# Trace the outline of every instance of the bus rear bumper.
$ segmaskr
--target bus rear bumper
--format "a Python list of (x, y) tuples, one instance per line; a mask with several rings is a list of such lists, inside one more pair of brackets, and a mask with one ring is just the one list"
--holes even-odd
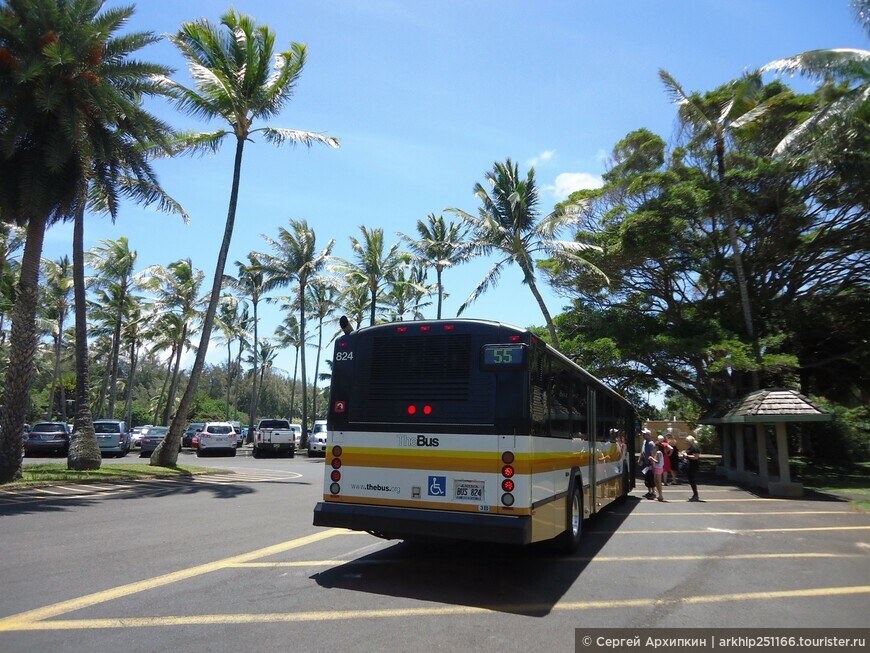
[(319, 502), (314, 509), (314, 526), (337, 527), (369, 532), (388, 539), (407, 539), (430, 538), (452, 539), (510, 544), (527, 544), (531, 542), (531, 518), (527, 516), (512, 516), (477, 513), (337, 503)]

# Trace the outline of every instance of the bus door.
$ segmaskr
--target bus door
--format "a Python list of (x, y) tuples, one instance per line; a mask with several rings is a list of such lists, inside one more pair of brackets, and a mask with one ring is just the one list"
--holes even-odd
[(598, 476), (598, 469), (599, 443), (597, 402), (598, 396), (595, 390), (589, 385), (587, 404), (588, 408), (588, 435), (589, 439), (588, 474), (588, 496), (583, 498), (587, 500), (584, 505), (587, 514), (591, 515), (597, 513), (597, 504), (598, 494), (597, 490)]

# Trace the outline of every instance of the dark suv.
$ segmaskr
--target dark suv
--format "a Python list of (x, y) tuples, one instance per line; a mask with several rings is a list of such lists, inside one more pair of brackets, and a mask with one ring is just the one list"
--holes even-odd
[(187, 447), (192, 447), (192, 442), (193, 436), (204, 428), (205, 423), (199, 422), (194, 422), (189, 424), (188, 424), (182, 436), (182, 446)]
[(71, 431), (69, 425), (63, 422), (38, 422), (30, 429), (24, 442), (24, 455), (33, 455), (39, 453), (59, 453), (65, 456), (68, 455)]

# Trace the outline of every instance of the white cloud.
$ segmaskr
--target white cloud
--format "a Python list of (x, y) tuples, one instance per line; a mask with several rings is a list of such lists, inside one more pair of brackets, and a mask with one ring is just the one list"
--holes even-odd
[(543, 152), (537, 156), (529, 160), (527, 164), (531, 167), (534, 167), (541, 163), (551, 160), (555, 153), (555, 150), (549, 150)]
[(551, 191), (558, 201), (566, 200), (573, 192), (583, 189), (595, 189), (603, 186), (603, 180), (598, 176), (588, 173), (579, 172), (575, 173), (561, 173), (556, 177), (554, 185), (545, 187), (547, 190)]

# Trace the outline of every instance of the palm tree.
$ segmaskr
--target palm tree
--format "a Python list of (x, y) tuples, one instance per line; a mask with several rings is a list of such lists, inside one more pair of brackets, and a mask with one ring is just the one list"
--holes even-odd
[(71, 444), (67, 466), (77, 469), (100, 467), (100, 457), (89, 414), (86, 362), (87, 350), (83, 266), (75, 247), (83, 242), (83, 217), (89, 187), (99, 188), (113, 217), (117, 214), (118, 198), (125, 193), (118, 180), (127, 173), (140, 182), (157, 184), (141, 143), (156, 142), (169, 128), (142, 109), (142, 99), (163, 93), (155, 78), (168, 74), (168, 68), (129, 58), (132, 53), (158, 40), (152, 33), (127, 33), (115, 39), (114, 35), (134, 13), (131, 6), (102, 11), (103, 0), (6, 0), (0, 19), (0, 47), (5, 65), (0, 66), (0, 180), (0, 208), (5, 220), (28, 226), (10, 343), (10, 361), (0, 427), (0, 483), (12, 480), (20, 474), (21, 433), (33, 371), (38, 270), (46, 226), (56, 219), (75, 217), (73, 257), (76, 310), (77, 403), (76, 434)]
[(194, 324), (199, 319), (201, 306), (205, 303), (205, 298), (200, 298), (199, 293), (204, 276), (203, 272), (193, 267), (191, 260), (187, 258), (172, 263), (165, 267), (159, 265), (151, 266), (142, 273), (143, 286), (154, 289), (158, 306), (167, 312), (177, 315), (181, 330), (176, 336), (173, 351), (175, 358), (174, 368), (172, 373), (169, 393), (161, 423), (166, 425), (171, 417), (180, 373), (180, 363), (183, 352), (189, 345), (189, 339), (194, 331)]
[(554, 240), (561, 229), (575, 222), (577, 214), (560, 208), (540, 219), (538, 209), (539, 197), (533, 168), (530, 169), (525, 179), (521, 178), (517, 165), (509, 158), (503, 163), (496, 162), (492, 170), (485, 175), (488, 189), (478, 182), (473, 191), (480, 202), (477, 217), (455, 208), (449, 210), (461, 216), (471, 228), (472, 247), (476, 253), (487, 255), (495, 251), (504, 257), (495, 263), (458, 311), (459, 315), (498, 279), (504, 267), (512, 263), (517, 264), (523, 273), (523, 283), (528, 285), (542, 312), (554, 347), (560, 349), (559, 339), (550, 313), (537, 287), (535, 273), (535, 255), (541, 253), (563, 260), (569, 264), (589, 269), (603, 276), (603, 272), (577, 253), (598, 248), (581, 242)]
[(427, 268), (434, 268), (436, 272), (437, 294), (437, 320), (442, 318), (443, 285), (442, 276), (444, 270), (469, 260), (473, 253), (467, 241), (468, 226), (464, 223), (446, 223), (443, 216), (428, 214), (426, 221), (418, 220), (416, 226), (418, 238), (413, 238), (401, 232), (399, 234), (406, 242), (412, 255)]
[[(783, 154), (803, 144), (814, 142), (838, 130), (833, 128), (853, 122), (870, 100), (870, 50), (847, 48), (833, 48), (807, 51), (793, 56), (776, 60), (762, 67), (759, 72), (799, 73), (811, 79), (822, 81), (827, 87), (844, 82), (850, 88), (836, 99), (820, 107), (787, 134), (774, 150), (775, 155)], [(853, 0), (852, 5), (858, 22), (870, 37), (870, 0)]]
[(110, 418), (114, 418), (121, 336), (127, 296), (133, 289), (133, 274), (136, 264), (137, 252), (130, 249), (128, 239), (122, 235), (118, 240), (105, 240), (99, 245), (92, 248), (86, 255), (86, 262), (96, 273), (92, 284), (94, 288), (103, 288), (111, 285), (117, 287), (117, 304), (114, 322), (113, 345), (109, 363), (110, 373), (109, 403), (106, 416)]
[(362, 236), (362, 241), (351, 235), (350, 239), (356, 262), (351, 262), (341, 259), (333, 266), (333, 270), (338, 271), (349, 285), (354, 285), (366, 288), (370, 298), (370, 325), (375, 325), (377, 306), (385, 294), (389, 279), (399, 267), (406, 265), (406, 258), (399, 250), (399, 244), (394, 242), (385, 253), (384, 232), (382, 228), (369, 229), (363, 225), (360, 229)]
[[(52, 337), (54, 341), (54, 365), (47, 409), (45, 419), (50, 420), (53, 412), (57, 381), (59, 377), (65, 322), (70, 306), (70, 301), (73, 289), (72, 268), (70, 261), (66, 255), (55, 261), (47, 261), (44, 266), (45, 270), (45, 293), (44, 304), (47, 310), (47, 317), (53, 319)], [(66, 422), (66, 408), (62, 392), (61, 391), (59, 410), (60, 417)]]
[[(260, 301), (263, 297), (265, 280), (264, 270), (257, 253), (251, 251), (248, 255), (249, 263), (235, 262), (238, 272), (237, 278), (225, 274), (224, 279), (225, 284), (245, 298), (250, 300), (253, 312), (253, 339), (252, 352), (259, 352), (258, 337), (258, 308)], [(258, 402), (258, 377), (257, 372), (258, 356), (252, 354), (251, 359), (253, 363), (251, 398), (249, 421), (248, 441), (252, 441), (256, 420), (256, 409)]]
[[(263, 236), (276, 253), (262, 255), (262, 263), (267, 277), (266, 290), (288, 286), (295, 283), (300, 315), (299, 324), (300, 340), (303, 344), (306, 340), (306, 290), (309, 284), (318, 281), (318, 276), (330, 258), (334, 240), (330, 240), (325, 248), (318, 253), (316, 246), (316, 234), (305, 221), (290, 220), (291, 231), (281, 227), (276, 240)], [(300, 351), (301, 361), (302, 393), (302, 430), (303, 442), (307, 442), (307, 384), (305, 350), (304, 345)]]
[(318, 392), (318, 382), (319, 368), (323, 345), (323, 331), (324, 323), (333, 313), (337, 306), (337, 290), (330, 284), (316, 283), (309, 286), (307, 294), (308, 303), (311, 309), (311, 315), (318, 320), (318, 339), (313, 388), (312, 411), (312, 421), (317, 420)]
[(298, 366), (302, 344), (300, 337), (299, 323), (297, 319), (294, 315), (288, 313), (281, 324), (275, 328), (274, 338), (280, 348), (292, 347), (295, 349), (293, 378), (291, 388), (291, 397), (290, 410), (289, 414), (291, 417), (295, 415), (295, 400), (298, 370)]
[(225, 342), (227, 346), (226, 405), (225, 421), (230, 421), (230, 412), (232, 397), (232, 390), (235, 373), (232, 354), (232, 343), (237, 339), (243, 339), (241, 331), (242, 307), (247, 308), (247, 304), (244, 300), (234, 296), (226, 296), (222, 299), (216, 319), (216, 325), (221, 334), (219, 341)]
[[(693, 128), (696, 137), (709, 138), (714, 146), (718, 182), (720, 187), (727, 235), (729, 240), (746, 332), (754, 351), (756, 366), (760, 366), (760, 349), (754, 327), (747, 280), (742, 258), (742, 248), (739, 238), (730, 186), (726, 168), (726, 154), (727, 140), (732, 132), (760, 117), (768, 109), (769, 104), (761, 102), (763, 89), (760, 77), (756, 74), (746, 75), (730, 84), (731, 93), (727, 102), (720, 106), (716, 115), (709, 115), (709, 105), (696, 95), (689, 96), (671, 75), (660, 69), (659, 76), (672, 100), (679, 105), (680, 121)], [(754, 368), (751, 372), (753, 389), (759, 389), (758, 371)]]
[(152, 456), (152, 465), (175, 465), (184, 425), (195, 395), (205, 359), (221, 292), (225, 267), (234, 227), (244, 146), (257, 132), (268, 142), (279, 145), (285, 142), (310, 146), (315, 143), (322, 143), (338, 148), (338, 139), (313, 132), (267, 127), (253, 128), (254, 121), (275, 116), (288, 103), (305, 63), (306, 46), (292, 42), (290, 50), (277, 54), (272, 65), (275, 36), (267, 26), (257, 26), (253, 19), (230, 10), (222, 18), (223, 29), (204, 19), (183, 24), (181, 30), (171, 39), (187, 60), (194, 83), (193, 89), (166, 78), (164, 82), (181, 109), (199, 117), (223, 120), (230, 128), (190, 137), (189, 145), (215, 150), (227, 136), (235, 136), (234, 166), (229, 205), (222, 243), (219, 251), (208, 305), (203, 322), (201, 339), (188, 384), (167, 436)]

